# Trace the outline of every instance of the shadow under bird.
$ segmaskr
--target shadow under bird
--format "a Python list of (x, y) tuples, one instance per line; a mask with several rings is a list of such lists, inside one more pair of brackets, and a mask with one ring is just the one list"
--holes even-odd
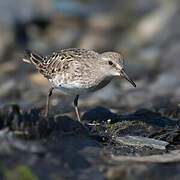
[(101, 54), (94, 51), (84, 49), (72, 48), (67, 49), (63, 49), (58, 52), (54, 52), (52, 55), (44, 57), (40, 55), (34, 53), (29, 50), (26, 50), (26, 55), (23, 61), (27, 62), (35, 66), (35, 67), (44, 77), (48, 79), (52, 87), (50, 88), (48, 93), (46, 105), (45, 116), (48, 116), (49, 106), (50, 102), (50, 98), (54, 89), (58, 89), (75, 96), (74, 103), (75, 112), (78, 120), (80, 121), (80, 115), (78, 109), (78, 101), (79, 95), (84, 94), (95, 91), (102, 88), (108, 84), (113, 78), (118, 77), (122, 77), (129, 81), (136, 88), (136, 84), (129, 78), (124, 69), (123, 57), (121, 54), (114, 52), (105, 52)]

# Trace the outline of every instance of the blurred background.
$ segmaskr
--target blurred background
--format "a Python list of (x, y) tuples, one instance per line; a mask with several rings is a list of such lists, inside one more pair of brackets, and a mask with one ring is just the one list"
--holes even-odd
[[(127, 81), (117, 79), (103, 89), (95, 93), (80, 97), (80, 109), (84, 112), (93, 107), (98, 106), (102, 106), (110, 108), (116, 112), (123, 113), (134, 111), (140, 108), (148, 108), (155, 109), (159, 107), (168, 107), (179, 106), (180, 100), (180, 29), (180, 0), (138, 0), (134, 1), (120, 0), (52, 0), (0, 0), (0, 105), (14, 102), (18, 104), (25, 110), (34, 107), (43, 107), (46, 101), (46, 97), (49, 87), (48, 81), (41, 76), (32, 66), (21, 61), (24, 56), (24, 49), (30, 49), (43, 55), (47, 55), (64, 48), (76, 47), (89, 49), (99, 51), (97, 52), (112, 51), (122, 52), (126, 59), (126, 68), (129, 75), (137, 84), (137, 88), (133, 88)], [(56, 113), (69, 113), (73, 112), (72, 103), (74, 97), (68, 96), (59, 91), (54, 91), (52, 98), (52, 105), (51, 112)]]

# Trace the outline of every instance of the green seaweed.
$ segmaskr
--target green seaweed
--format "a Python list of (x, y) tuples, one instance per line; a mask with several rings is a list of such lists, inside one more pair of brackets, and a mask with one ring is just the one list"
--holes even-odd
[(20, 166), (16, 168), (16, 170), (20, 176), (22, 180), (38, 180), (38, 179), (33, 173), (29, 167), (25, 166)]
[(5, 169), (7, 170), (3, 170), (3, 174), (6, 178), (8, 180), (38, 180), (37, 176), (33, 174), (32, 170), (27, 166), (22, 165), (20, 166), (19, 166), (11, 170), (7, 169), (9, 170)]

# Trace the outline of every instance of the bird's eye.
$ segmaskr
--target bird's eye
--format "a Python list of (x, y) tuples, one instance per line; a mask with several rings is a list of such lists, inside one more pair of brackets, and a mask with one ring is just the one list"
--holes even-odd
[(113, 65), (113, 62), (112, 61), (108, 61), (109, 65)]

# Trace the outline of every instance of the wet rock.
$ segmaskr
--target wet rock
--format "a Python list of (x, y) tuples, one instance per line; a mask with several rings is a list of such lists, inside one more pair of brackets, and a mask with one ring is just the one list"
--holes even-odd
[(163, 141), (161, 141), (150, 138), (143, 137), (137, 136), (126, 136), (122, 137), (116, 137), (115, 140), (116, 141), (123, 144), (131, 146), (138, 146), (140, 147), (147, 146), (158, 149), (166, 149), (166, 146), (170, 143)]
[(180, 120), (180, 108), (178, 104), (178, 106), (176, 105), (171, 105), (170, 108), (168, 103), (163, 106), (160, 106), (155, 108), (157, 112), (158, 112), (163, 116), (167, 117), (173, 120)]
[[(55, 118), (55, 122), (53, 130), (56, 131), (60, 133), (62, 132), (66, 134), (71, 133), (69, 134), (74, 133), (81, 134), (87, 134), (88, 132), (85, 126), (82, 126), (84, 125), (80, 123), (76, 120), (74, 120), (70, 118), (67, 116), (58, 116)], [(51, 120), (49, 123), (52, 124)]]
[(161, 140), (165, 140), (172, 144), (174, 144), (179, 145), (180, 143), (180, 130), (179, 126), (177, 126), (173, 128), (168, 127), (170, 128), (167, 127), (159, 130), (159, 131), (153, 132), (148, 136), (151, 138), (155, 138)]
[(85, 113), (82, 118), (83, 119), (90, 121), (95, 121), (100, 122), (100, 121), (104, 122), (109, 120), (110, 119), (111, 119), (111, 123), (114, 123), (126, 121), (134, 121), (138, 123), (141, 121), (144, 123), (151, 125), (152, 125), (155, 127), (161, 127), (178, 125), (180, 123), (177, 121), (173, 121), (167, 118), (163, 117), (158, 113), (151, 111), (147, 109), (140, 109), (134, 113), (127, 115), (120, 115), (113, 113), (107, 109), (102, 107), (97, 107)]
[(107, 109), (102, 107), (99, 107), (95, 108), (87, 112), (83, 115), (82, 120), (85, 120), (89, 122), (93, 122), (93, 121), (97, 122), (101, 122), (105, 121), (104, 122), (110, 119), (111, 119), (111, 122), (116, 120), (117, 118), (118, 120), (118, 115), (117, 115), (113, 113)]
[(4, 128), (5, 127), (11, 127), (12, 129), (13, 125), (16, 129), (21, 120), (20, 113), (20, 107), (16, 104), (12, 104), (10, 105), (5, 105), (4, 107), (0, 108), (0, 121), (1, 125), (0, 129)]

